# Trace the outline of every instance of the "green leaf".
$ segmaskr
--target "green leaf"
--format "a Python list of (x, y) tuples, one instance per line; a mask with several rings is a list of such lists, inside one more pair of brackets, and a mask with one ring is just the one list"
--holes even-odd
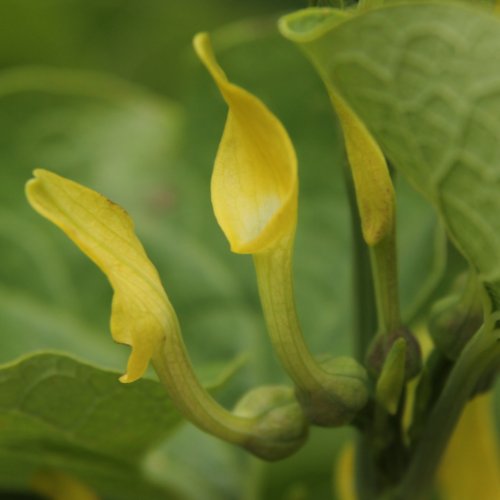
[[(425, 4), (398, 5), (365, 12), (327, 30), (313, 27), (304, 42), (299, 41), (322, 75), (328, 86), (340, 93), (367, 125), (390, 160), (437, 209), (444, 221), (451, 238), (478, 272), (489, 291), (496, 307), (500, 307), (500, 269), (498, 258), (500, 254), (500, 219), (497, 214), (500, 207), (500, 176), (498, 172), (500, 149), (498, 138), (500, 131), (500, 19), (481, 9), (459, 4)], [(290, 29), (288, 36), (295, 38)]]
[[(23, 491), (27, 489), (34, 474), (41, 469), (53, 469), (70, 473), (90, 486), (99, 494), (111, 499), (156, 499), (179, 498), (163, 480), (163, 489), (152, 483), (142, 473), (143, 463), (149, 451), (163, 441), (183, 420), (170, 401), (161, 385), (156, 381), (144, 379), (131, 384), (118, 383), (119, 372), (104, 371), (59, 354), (40, 353), (0, 367), (0, 488)], [(238, 364), (227, 367), (215, 379), (212, 375), (211, 390), (217, 391), (234, 372)]]
[(149, 449), (181, 422), (181, 416), (175, 411), (160, 384), (150, 380), (142, 380), (129, 386), (118, 383), (119, 373), (103, 371), (58, 354), (38, 354), (0, 368), (0, 484), (2, 488), (22, 491), (27, 489), (32, 476), (41, 468), (51, 468), (71, 473), (108, 498), (125, 499), (142, 498), (167, 498), (166, 492), (147, 482), (142, 476), (139, 466), (141, 460)]

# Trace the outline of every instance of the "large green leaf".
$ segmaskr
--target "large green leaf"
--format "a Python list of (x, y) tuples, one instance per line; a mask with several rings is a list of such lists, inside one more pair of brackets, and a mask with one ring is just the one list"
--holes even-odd
[[(419, 3), (392, 6), (361, 13), (344, 22), (338, 23), (338, 15), (326, 10), (320, 15), (305, 11), (299, 31), (294, 32), (294, 23), (285, 22), (285, 32), (299, 43), (313, 60), (329, 87), (342, 95), (368, 126), (390, 160), (437, 209), (445, 222), (449, 235), (474, 267), (489, 290), (496, 307), (500, 307), (500, 220), (498, 213), (500, 206), (500, 144), (498, 140), (500, 132), (500, 21), (497, 16), (484, 10), (456, 3)], [(304, 22), (308, 17), (311, 21), (307, 26)]]

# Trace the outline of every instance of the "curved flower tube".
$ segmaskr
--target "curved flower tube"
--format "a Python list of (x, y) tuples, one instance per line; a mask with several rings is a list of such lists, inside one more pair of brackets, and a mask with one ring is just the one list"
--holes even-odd
[(293, 244), (297, 220), (298, 181), (296, 156), (290, 139), (282, 124), (260, 100), (245, 90), (229, 82), (216, 60), (207, 33), (200, 33), (194, 39), (194, 47), (199, 57), (212, 76), (229, 108), (226, 124), (215, 161), (212, 179), (212, 202), (217, 220), (228, 240), (233, 252), (253, 254), (262, 306), (273, 345), (283, 366), (296, 385), (298, 396), (313, 423), (320, 425), (341, 425), (349, 421), (364, 405), (367, 399), (366, 376), (363, 368), (352, 361), (329, 362), (321, 367), (310, 353), (305, 343), (296, 313), (292, 279), (292, 262)]
[[(183, 342), (176, 314), (163, 288), (158, 274), (134, 232), (132, 220), (124, 210), (98, 193), (48, 171), (39, 169), (34, 172), (35, 178), (29, 181), (26, 189), (28, 199), (33, 208), (63, 230), (66, 234), (107, 276), (114, 290), (111, 318), (111, 332), (115, 341), (132, 346), (126, 374), (119, 379), (123, 382), (133, 382), (143, 375), (150, 361), (173, 402), (182, 414), (200, 428), (231, 443), (241, 445), (261, 458), (275, 460), (290, 455), (304, 443), (307, 432), (306, 422), (298, 404), (284, 392), (278, 400), (269, 397), (250, 417), (233, 414), (220, 406), (202, 386), (195, 375)], [(281, 418), (282, 427), (277, 430), (274, 419)]]

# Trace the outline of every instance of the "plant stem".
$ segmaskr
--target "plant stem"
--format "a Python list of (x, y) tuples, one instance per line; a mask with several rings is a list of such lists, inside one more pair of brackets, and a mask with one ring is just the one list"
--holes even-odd
[(353, 260), (352, 264), (353, 296), (353, 324), (354, 350), (356, 359), (360, 362), (364, 362), (366, 352), (376, 332), (377, 326), (377, 318), (372, 269), (369, 250), (363, 238), (361, 227), (361, 221), (359, 216), (352, 177), (346, 164), (343, 169), (344, 179), (348, 196), (351, 218), (352, 250)]
[(378, 332), (389, 333), (395, 331), (401, 326), (401, 322), (399, 302), (396, 242), (395, 227), (393, 227), (389, 234), (373, 247), (370, 247), (370, 255), (372, 266), (376, 303), (377, 307), (378, 327)]
[(180, 333), (179, 325), (172, 325), (164, 339), (162, 347), (153, 355), (152, 362), (160, 381), (165, 387), (170, 397), (177, 408), (186, 418), (200, 428), (226, 441), (236, 444), (244, 444), (250, 435), (254, 424), (253, 420), (236, 416), (218, 404), (200, 383), (193, 369)]
[[(351, 219), (352, 250), (353, 312), (352, 331), (354, 339), (354, 350), (356, 359), (363, 364), (368, 348), (375, 334), (377, 327), (377, 318), (372, 269), (369, 250), (364, 240), (361, 229), (361, 222), (358, 210), (352, 176), (346, 162), (343, 169), (343, 175), (349, 202)], [(375, 468), (369, 440), (365, 434), (360, 434), (356, 440), (354, 481), (359, 500), (373, 500), (375, 489)]]
[(497, 366), (500, 359), (500, 342), (494, 336), (492, 331), (483, 326), (466, 346), (452, 370), (442, 392), (427, 421), (409, 467), (400, 485), (392, 495), (390, 499), (419, 500), (427, 498), (433, 482), (434, 475), (444, 450), (463, 409), (481, 377)]
[(285, 370), (299, 388), (305, 391), (314, 393), (322, 390), (322, 381), (326, 375), (311, 354), (305, 342), (296, 312), (293, 288), (292, 269), (292, 246), (289, 242), (285, 241), (266, 252), (254, 254), (254, 262), (261, 301), (272, 343)]
[(274, 348), (285, 370), (296, 385), (296, 396), (311, 424), (328, 427), (340, 426), (349, 423), (365, 405), (368, 399), (367, 378), (366, 372), (362, 366), (352, 358), (344, 357), (334, 358), (330, 357), (318, 362), (310, 352), (303, 337), (296, 311), (292, 279), (292, 240), (284, 239), (267, 251), (253, 255), (261, 301), (270, 337)]

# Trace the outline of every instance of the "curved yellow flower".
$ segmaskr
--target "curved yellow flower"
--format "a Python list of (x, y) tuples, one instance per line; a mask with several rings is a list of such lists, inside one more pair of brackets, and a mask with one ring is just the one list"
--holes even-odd
[(142, 245), (134, 233), (133, 222), (125, 211), (119, 206), (98, 193), (79, 184), (42, 169), (37, 169), (34, 173), (35, 178), (28, 182), (26, 189), (28, 199), (33, 208), (63, 230), (66, 234), (107, 276), (114, 290), (111, 320), (111, 332), (115, 341), (131, 346), (132, 350), (128, 363), (126, 374), (119, 379), (123, 382), (133, 382), (143, 375), (155, 350), (160, 344), (165, 333), (176, 320), (155, 268), (147, 256)]
[(193, 41), (196, 52), (212, 76), (229, 107), (226, 124), (215, 162), (211, 186), (213, 207), (218, 222), (226, 236), (234, 253), (255, 254), (269, 249), (284, 236), (294, 234), (296, 223), (298, 184), (296, 155), (288, 134), (281, 123), (259, 99), (242, 88), (229, 82), (216, 60), (207, 33), (199, 33)]
[(302, 335), (295, 307), (292, 273), (292, 255), (297, 216), (298, 181), (296, 156), (291, 142), (282, 124), (260, 100), (245, 90), (229, 82), (216, 60), (207, 34), (201, 33), (194, 38), (194, 47), (199, 57), (210, 73), (229, 107), (226, 124), (215, 161), (212, 179), (212, 202), (216, 217), (230, 244), (232, 250), (237, 253), (249, 253), (253, 255), (262, 306), (273, 345), (281, 362), (298, 389), (300, 400), (311, 422), (327, 426), (340, 425), (351, 420), (367, 400), (366, 375), (363, 368), (355, 363), (342, 360), (319, 365), (309, 351)]

